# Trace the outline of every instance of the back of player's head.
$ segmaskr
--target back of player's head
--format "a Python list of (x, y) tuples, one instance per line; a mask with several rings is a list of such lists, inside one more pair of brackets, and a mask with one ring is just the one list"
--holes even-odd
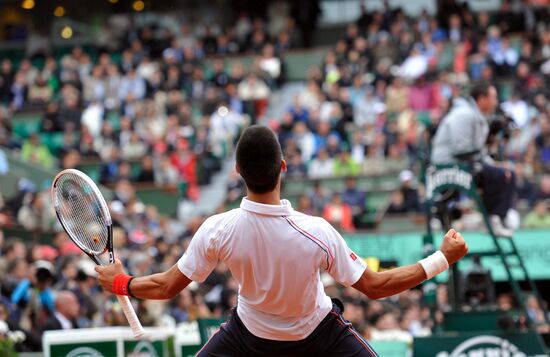
[(281, 169), (282, 151), (276, 136), (272, 130), (267, 127), (259, 125), (253, 125), (246, 129), (242, 134), (237, 145), (236, 152), (236, 160), (239, 171), (250, 191), (256, 193), (266, 193), (274, 190), (277, 185)]

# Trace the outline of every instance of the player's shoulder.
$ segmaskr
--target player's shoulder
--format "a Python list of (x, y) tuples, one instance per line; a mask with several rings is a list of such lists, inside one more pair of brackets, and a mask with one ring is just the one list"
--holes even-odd
[(207, 227), (214, 227), (227, 224), (228, 222), (233, 220), (239, 213), (239, 209), (237, 208), (228, 211), (212, 215), (205, 220), (203, 224)]
[(293, 220), (298, 224), (306, 228), (310, 231), (314, 231), (320, 234), (331, 232), (333, 228), (328, 221), (321, 217), (317, 216), (308, 215), (300, 212), (295, 211), (289, 218)]

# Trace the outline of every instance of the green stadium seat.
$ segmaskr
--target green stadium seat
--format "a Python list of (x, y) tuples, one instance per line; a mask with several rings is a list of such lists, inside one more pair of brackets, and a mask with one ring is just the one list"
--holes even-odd
[[(63, 146), (64, 142), (64, 132), (45, 132), (40, 134), (41, 139), (42, 143), (46, 145), (52, 154), (56, 156), (59, 154), (60, 150)], [(79, 138), (79, 134), (75, 135), (74, 144), (78, 143)]]
[(444, 43), (444, 48), (439, 58), (438, 65), (439, 66), (437, 66), (439, 70), (447, 70), (453, 67), (455, 47), (452, 43)]
[(176, 216), (177, 212), (179, 197), (177, 186), (171, 187), (158, 187), (151, 184), (135, 184), (136, 191), (136, 195), (144, 204), (156, 206), (160, 213), (169, 216)]
[(12, 120), (14, 132), (17, 135), (22, 138), (27, 138), (31, 135), (40, 131), (41, 120), (43, 114), (34, 112), (32, 113), (19, 113), (15, 114)]
[(121, 116), (119, 112), (117, 111), (109, 111), (106, 116), (106, 120), (112, 124), (113, 125), (113, 129), (118, 132), (120, 129)]

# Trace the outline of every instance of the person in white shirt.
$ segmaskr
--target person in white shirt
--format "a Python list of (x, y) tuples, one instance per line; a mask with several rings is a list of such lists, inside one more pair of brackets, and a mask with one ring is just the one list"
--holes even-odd
[(466, 254), (467, 247), (461, 235), (452, 229), (447, 233), (439, 251), (415, 264), (377, 273), (367, 268), (365, 262), (350, 249), (340, 234), (324, 219), (303, 214), (294, 210), (288, 201), (280, 198), (281, 174), (287, 170), (276, 135), (266, 126), (253, 125), (244, 131), (237, 145), (236, 154), (236, 170), (243, 178), (247, 187), (247, 196), (242, 201), (240, 208), (212, 216), (200, 227), (183, 256), (170, 270), (161, 273), (140, 277), (125, 276), (120, 260), (108, 266), (96, 267), (100, 284), (108, 291), (145, 299), (168, 299), (174, 297), (192, 281), (203, 282), (221, 261), (226, 265), (239, 284), (238, 302), (230, 317), (210, 339), (197, 356), (378, 356), (369, 345), (341, 315), (342, 310), (326, 295), (320, 277), (320, 269), (325, 270), (340, 284), (353, 287), (373, 299), (387, 297), (411, 288), (443, 271)]

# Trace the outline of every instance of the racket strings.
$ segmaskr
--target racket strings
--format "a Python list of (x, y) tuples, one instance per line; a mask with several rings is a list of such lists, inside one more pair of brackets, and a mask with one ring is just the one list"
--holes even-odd
[(109, 237), (107, 228), (108, 224), (100, 200), (92, 187), (83, 179), (75, 174), (66, 174), (59, 178), (56, 191), (57, 201), (59, 203), (57, 208), (59, 216), (65, 228), (74, 240), (95, 254), (100, 254), (105, 251)]

